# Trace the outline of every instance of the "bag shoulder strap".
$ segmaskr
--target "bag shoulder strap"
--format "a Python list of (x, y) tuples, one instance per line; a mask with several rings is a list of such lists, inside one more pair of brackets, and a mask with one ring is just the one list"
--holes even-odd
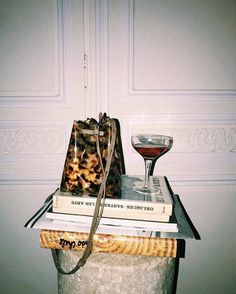
[[(111, 133), (112, 131), (111, 137), (110, 150), (104, 171), (103, 179), (99, 189), (98, 195), (96, 201), (92, 222), (87, 242), (86, 248), (82, 256), (79, 260), (75, 267), (71, 270), (67, 272), (62, 269), (59, 258), (59, 251), (56, 249), (51, 249), (53, 259), (56, 267), (59, 273), (66, 275), (74, 274), (80, 268), (86, 263), (88, 257), (91, 255), (93, 246), (93, 239), (100, 221), (102, 215), (105, 202), (106, 181), (109, 173), (113, 154), (115, 147), (116, 138), (117, 130), (115, 121), (112, 119), (110, 119), (111, 125)], [(99, 140), (97, 134), (97, 145), (99, 145)], [(98, 132), (99, 130), (99, 124), (98, 126)], [(99, 147), (98, 152), (99, 154)], [(102, 161), (101, 164), (102, 166)]]

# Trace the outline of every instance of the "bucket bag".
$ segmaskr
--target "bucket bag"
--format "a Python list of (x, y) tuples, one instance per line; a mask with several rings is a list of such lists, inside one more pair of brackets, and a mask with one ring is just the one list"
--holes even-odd
[(93, 238), (99, 224), (101, 218), (106, 197), (117, 198), (121, 198), (121, 175), (125, 173), (125, 169), (122, 144), (121, 142), (120, 127), (119, 121), (104, 114), (99, 114), (99, 121), (93, 118), (90, 118), (84, 121), (74, 121), (72, 129), (68, 148), (63, 171), (60, 188), (61, 192), (88, 197), (96, 197), (96, 202), (86, 248), (82, 256), (78, 261), (77, 265), (67, 273), (61, 268), (58, 250), (52, 248), (52, 254), (55, 265), (59, 273), (64, 274), (73, 274), (86, 263), (86, 261), (92, 252), (93, 242)]

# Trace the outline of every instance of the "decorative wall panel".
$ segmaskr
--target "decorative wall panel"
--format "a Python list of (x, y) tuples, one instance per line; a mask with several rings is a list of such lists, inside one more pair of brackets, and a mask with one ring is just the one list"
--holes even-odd
[(83, 119), (86, 114), (84, 74), (84, 1), (63, 0), (35, 1), (28, 0), (16, 1), (10, 0), (0, 2), (0, 40), (1, 44), (0, 63), (1, 70), (0, 75), (0, 168), (0, 180), (9, 182), (20, 181), (24, 183), (35, 181), (40, 183), (60, 181), (66, 151), (73, 120), (79, 118)]
[(53, 126), (55, 127), (47, 126), (31, 126), (27, 128), (26, 126), (21, 126), (21, 128), (16, 129), (14, 128), (10, 129), (8, 125), (8, 128), (0, 129), (0, 155), (24, 155), (61, 154), (65, 152), (65, 126)]
[(170, 3), (164, 0), (152, 1), (129, 0), (119, 1), (110, 0), (100, 7), (103, 26), (107, 24), (103, 38), (103, 43), (107, 42), (107, 46), (100, 47), (98, 56), (102, 56), (101, 63), (106, 59), (109, 65), (103, 67), (107, 77), (107, 83), (108, 95), (104, 98), (110, 115), (120, 118), (128, 173), (143, 172), (143, 163), (132, 147), (130, 141), (131, 134), (139, 132), (168, 134), (174, 136), (174, 144), (172, 150), (160, 159), (158, 172), (171, 175), (174, 180), (187, 183), (191, 180), (196, 182), (208, 180), (219, 183), (220, 178), (225, 183), (236, 179), (236, 121), (235, 117), (236, 101), (236, 85), (234, 77), (236, 73), (236, 43), (235, 38), (236, 24), (234, 13), (236, 6), (232, 1), (226, 5), (224, 1), (217, 0), (213, 8), (210, 1), (177, 1)]
[(0, 157), (1, 161), (0, 168), (0, 177), (2, 180), (13, 181), (39, 181), (41, 180), (49, 182), (59, 180), (61, 175), (68, 144), (71, 126), (68, 122), (58, 121), (51, 122), (46, 121), (42, 122), (31, 122), (30, 124), (26, 122), (18, 122), (17, 127), (14, 122), (1, 123), (0, 134)]
[(25, 0), (18, 2), (10, 0), (1, 3), (1, 28), (0, 41), (1, 45), (0, 64), (1, 68), (0, 89), (0, 96), (7, 97), (7, 101), (15, 100), (12, 97), (40, 97), (49, 96), (58, 97), (60, 93), (59, 56), (58, 46), (59, 44), (59, 25), (58, 4), (56, 0), (44, 1), (33, 1)]
[[(209, 1), (199, 3), (184, 1), (176, 1), (173, 3), (169, 3), (163, 0), (155, 1), (148, 1), (148, 4), (138, 0), (128, 1), (126, 6), (128, 19), (127, 22), (128, 26), (129, 66), (129, 87), (134, 94), (140, 94), (140, 92), (150, 94), (200, 94), (206, 95), (233, 94), (235, 95), (236, 89), (235, 81), (233, 77), (236, 76), (236, 41), (235, 34), (236, 20), (233, 16), (234, 12), (233, 5), (225, 5), (223, 1), (217, 1), (213, 8)], [(145, 18), (145, 24), (142, 22)]]

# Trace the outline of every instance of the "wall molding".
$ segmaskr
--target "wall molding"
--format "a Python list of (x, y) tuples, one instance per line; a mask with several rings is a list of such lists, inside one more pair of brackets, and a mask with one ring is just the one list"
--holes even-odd
[(123, 0), (124, 14), (124, 34), (123, 38), (124, 54), (126, 61), (127, 66), (125, 67), (123, 75), (124, 79), (128, 81), (127, 83), (123, 83), (127, 85), (125, 100), (143, 99), (145, 95), (149, 99), (158, 99), (164, 96), (167, 98), (171, 98), (176, 100), (188, 98), (193, 100), (200, 99), (236, 99), (236, 89), (216, 89), (203, 89), (199, 90), (195, 89), (178, 89), (174, 90), (170, 89), (160, 89), (156, 88), (150, 89), (134, 86), (134, 49), (134, 30), (135, 0)]
[(97, 109), (97, 113), (102, 112), (108, 112), (109, 106), (109, 92), (108, 87), (109, 89), (108, 82), (109, 78), (108, 63), (108, 57), (109, 53), (108, 44), (108, 35), (109, 29), (108, 18), (109, 20), (108, 11), (109, 13), (108, 6), (108, 0), (97, 0), (96, 3), (96, 16), (95, 20), (96, 34), (95, 32), (96, 40), (96, 49), (95, 47), (96, 55), (96, 77), (97, 75), (96, 82), (96, 95)]
[[(189, 175), (176, 176), (168, 176), (168, 179), (173, 186), (211, 186), (236, 186), (236, 177), (233, 173), (228, 175), (218, 175), (218, 177), (197, 176), (193, 177), (193, 176), (189, 177)], [(49, 177), (46, 178), (40, 177), (32, 177), (27, 179), (19, 177), (5, 177), (0, 180), (0, 186), (10, 186), (15, 187), (19, 185), (24, 186), (35, 185), (39, 187), (47, 185), (51, 185), (59, 187), (61, 182), (61, 176)]]
[(58, 1), (54, 1), (52, 11), (52, 16), (53, 22), (52, 26), (53, 34), (53, 38), (52, 42), (54, 42), (53, 47), (54, 47), (53, 58), (54, 63), (55, 62), (54, 74), (54, 78), (53, 82), (54, 84), (54, 89), (30, 89), (30, 85), (28, 89), (17, 89), (0, 90), (0, 101), (4, 102), (12, 102), (16, 103), (24, 101), (43, 101), (52, 100), (54, 101), (61, 100), (61, 91), (60, 87), (61, 83), (61, 78), (60, 73), (58, 70), (61, 66), (58, 61), (62, 59), (60, 51), (58, 54), (58, 42), (61, 46), (60, 34), (61, 36), (61, 21), (60, 17), (61, 5), (61, 1), (59, 0)]
[(61, 105), (68, 104), (70, 99), (70, 63), (71, 55), (70, 43), (71, 45), (70, 36), (70, 27), (71, 23), (70, 18), (71, 0), (56, 0), (54, 10), (54, 20), (55, 30), (54, 34), (55, 44), (55, 56), (57, 72), (58, 78), (57, 85), (57, 89), (44, 91), (46, 90), (31, 91), (30, 89), (26, 89), (23, 91), (12, 90), (6, 91), (0, 90), (0, 102), (3, 107), (14, 107), (18, 106), (23, 107), (37, 106), (41, 107), (50, 103)]
[(167, 134), (175, 138), (174, 151), (172, 152), (210, 153), (217, 152), (236, 152), (236, 127), (232, 125), (227, 127), (223, 126), (219, 127), (215, 126), (188, 126), (165, 126), (161, 125), (148, 127), (149, 125), (148, 123), (142, 125), (142, 128), (138, 127), (137, 130), (135, 125), (132, 126), (132, 133), (142, 133), (148, 129), (148, 133), (160, 133)]
[(0, 156), (4, 156), (4, 158), (9, 158), (13, 156), (30, 156), (51, 155), (49, 154), (57, 155), (64, 154), (67, 147), (67, 142), (70, 128), (68, 122), (62, 121), (55, 122), (45, 121), (42, 122), (36, 121), (27, 122), (23, 121), (18, 121), (17, 123), (13, 121), (6, 122), (0, 122)]
[(224, 154), (236, 152), (236, 118), (234, 115), (230, 116), (220, 115), (212, 115), (212, 116), (181, 114), (182, 115), (159, 114), (157, 115), (133, 115), (132, 117), (124, 116), (123, 118), (128, 126), (126, 133), (127, 141), (129, 143), (128, 138), (134, 133), (140, 132), (157, 133), (161, 133), (168, 134), (174, 138), (174, 143), (173, 152), (188, 153), (224, 153)]

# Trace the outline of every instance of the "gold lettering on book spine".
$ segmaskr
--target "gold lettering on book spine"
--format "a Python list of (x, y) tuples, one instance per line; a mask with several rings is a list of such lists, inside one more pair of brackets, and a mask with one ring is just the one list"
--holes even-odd
[[(138, 237), (118, 235), (99, 234), (95, 234), (94, 238), (93, 247), (93, 252), (113, 253), (126, 254), (147, 256), (151, 256), (176, 257), (177, 253), (177, 240), (172, 238), (144, 237)], [(86, 242), (88, 237), (88, 233), (70, 232), (47, 230), (42, 230), (40, 233), (40, 246), (43, 248), (59, 249), (84, 250), (87, 243)]]

